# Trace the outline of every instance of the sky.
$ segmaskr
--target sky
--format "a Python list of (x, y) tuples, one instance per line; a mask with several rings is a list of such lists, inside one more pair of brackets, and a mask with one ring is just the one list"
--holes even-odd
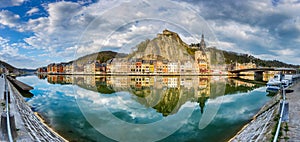
[(99, 51), (110, 50), (127, 53), (134, 50), (134, 46), (146, 39), (151, 39), (155, 37), (157, 33), (161, 33), (165, 29), (169, 29), (179, 34), (183, 41), (189, 44), (200, 42), (201, 38), (201, 34), (205, 34), (205, 40), (209, 46), (214, 46), (223, 50), (249, 54), (262, 59), (273, 60), (277, 60), (292, 64), (300, 64), (300, 56), (299, 52), (300, 48), (300, 0), (253, 0), (249, 1), (227, 0), (125, 0), (83, 0), (77, 1), (45, 0), (0, 0), (0, 60), (4, 61), (18, 68), (35, 68), (47, 65), (54, 62), (67, 62), (84, 55)]

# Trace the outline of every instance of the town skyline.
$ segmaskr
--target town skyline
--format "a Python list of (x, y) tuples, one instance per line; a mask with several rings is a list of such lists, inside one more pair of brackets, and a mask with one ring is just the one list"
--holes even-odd
[[(201, 33), (207, 35), (207, 45), (214, 46), (218, 42), (217, 48), (227, 51), (234, 51), (240, 53), (249, 54), (261, 59), (276, 60), (295, 65), (299, 64), (300, 58), (296, 51), (299, 51), (300, 39), (299, 17), (296, 12), (300, 7), (299, 1), (260, 1), (244, 2), (228, 1), (221, 4), (217, 1), (166, 1), (160, 3), (157, 1), (146, 1), (130, 2), (108, 1), (104, 0), (98, 1), (22, 1), (0, 2), (0, 56), (0, 60), (4, 61), (18, 68), (36, 68), (50, 64), (50, 63), (67, 62), (91, 53), (110, 50), (115, 51), (126, 52), (143, 40), (153, 38), (160, 31), (167, 28), (178, 33), (187, 44), (199, 43), (201, 38)], [(137, 8), (127, 12), (128, 20), (121, 14), (126, 10), (126, 7), (137, 6)], [(121, 23), (114, 24), (113, 18), (125, 20), (125, 25), (120, 27)], [(109, 20), (110, 25), (103, 23), (93, 23), (97, 18), (101, 21)], [(194, 22), (195, 16), (203, 18), (201, 23)], [(94, 43), (89, 46), (78, 44), (78, 41), (85, 43)], [(140, 7), (145, 7), (148, 11), (147, 16)], [(176, 24), (172, 23), (174, 21), (183, 21)], [(117, 10), (116, 16), (111, 14)], [(175, 11), (177, 14), (169, 15)], [(175, 3), (171, 6), (168, 2)], [(101, 29), (101, 33), (95, 32)], [(90, 37), (88, 42), (84, 41)], [(194, 9), (187, 12), (187, 9)], [(141, 20), (131, 20), (139, 18)], [(122, 49), (118, 47), (127, 47)], [(80, 36), (84, 37), (79, 40)], [(164, 18), (168, 20), (163, 21)], [(98, 47), (102, 45), (103, 48)]]

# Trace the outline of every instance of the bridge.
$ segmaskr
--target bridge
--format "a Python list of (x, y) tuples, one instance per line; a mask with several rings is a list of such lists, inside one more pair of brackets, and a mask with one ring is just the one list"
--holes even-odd
[(260, 67), (256, 68), (252, 68), (242, 69), (232, 70), (228, 72), (238, 75), (236, 76), (240, 76), (241, 72), (254, 72), (254, 79), (258, 81), (264, 80), (263, 79), (263, 72), (270, 71), (276, 71), (286, 73), (292, 74), (292, 73), (296, 74), (297, 73), (297, 69), (293, 68), (280, 68), (264, 67)]

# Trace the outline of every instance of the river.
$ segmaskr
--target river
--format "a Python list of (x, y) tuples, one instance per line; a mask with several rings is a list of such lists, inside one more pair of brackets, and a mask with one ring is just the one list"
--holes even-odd
[(27, 103), (32, 107), (33, 111), (38, 112), (46, 121), (48, 125), (65, 138), (71, 141), (163, 141), (169, 142), (178, 141), (194, 141), (217, 142), (227, 141), (239, 131), (259, 110), (270, 99), (267, 95), (265, 86), (256, 82), (250, 81), (246, 79), (235, 79), (219, 76), (105, 76), (86, 76), (48, 75), (47, 77), (43, 76), (24, 76), (16, 78), (19, 80), (34, 87), (31, 91), (34, 97), (28, 98), (24, 97)]

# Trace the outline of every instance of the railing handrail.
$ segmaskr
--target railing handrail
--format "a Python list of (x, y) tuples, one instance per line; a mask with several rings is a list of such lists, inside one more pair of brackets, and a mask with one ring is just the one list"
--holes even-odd
[(6, 120), (7, 124), (7, 130), (8, 138), (9, 142), (13, 142), (13, 139), (11, 131), (10, 122), (10, 116), (9, 103), (8, 98), (9, 100), (8, 95), (9, 95), (8, 92), (9, 91), (8, 87), (9, 89), (8, 85), (9, 87), (8, 82), (6, 76), (4, 76), (5, 91), (6, 99), (6, 114), (7, 120), (6, 118), (7, 122)]
[(283, 99), (282, 100), (282, 106), (280, 112), (280, 117), (278, 123), (278, 124), (274, 138), (273, 142), (277, 142), (278, 137), (281, 125), (281, 123), (283, 115), (285, 104), (285, 98), (286, 100), (285, 95), (285, 89), (281, 84), (281, 90)]

